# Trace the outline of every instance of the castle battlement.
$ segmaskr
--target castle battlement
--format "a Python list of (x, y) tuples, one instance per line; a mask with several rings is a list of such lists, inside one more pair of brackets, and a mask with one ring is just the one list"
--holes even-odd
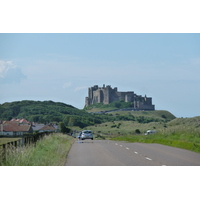
[(116, 86), (114, 89), (109, 85), (105, 86), (105, 84), (104, 83), (103, 87), (98, 87), (98, 85), (94, 85), (93, 87), (88, 88), (88, 97), (86, 97), (85, 101), (85, 105), (86, 107), (93, 104), (98, 103), (109, 104), (115, 101), (119, 101), (122, 100), (126, 102), (132, 102), (134, 103), (134, 107), (135, 109), (146, 110), (155, 110), (155, 106), (153, 105), (152, 104), (152, 98), (145, 95), (145, 97), (142, 97), (142, 95), (138, 95), (133, 92), (134, 91), (123, 92), (119, 92)]

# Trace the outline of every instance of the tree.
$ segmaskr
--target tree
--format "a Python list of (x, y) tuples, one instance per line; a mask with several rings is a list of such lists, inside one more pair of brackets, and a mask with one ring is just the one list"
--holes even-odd
[(59, 123), (60, 129), (60, 131), (63, 133), (69, 133), (71, 130), (65, 126), (63, 122), (61, 122)]

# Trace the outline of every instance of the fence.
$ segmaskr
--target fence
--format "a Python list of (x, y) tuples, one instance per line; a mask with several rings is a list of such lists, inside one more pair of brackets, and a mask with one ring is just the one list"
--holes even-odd
[(24, 147), (31, 144), (34, 144), (35, 148), (36, 146), (37, 141), (41, 139), (45, 136), (52, 134), (52, 132), (42, 132), (44, 133), (40, 133), (33, 135), (26, 135), (24, 136), (20, 139), (19, 140), (10, 142), (0, 145), (0, 162), (2, 159), (2, 161), (6, 159), (7, 151), (8, 149), (13, 148)]

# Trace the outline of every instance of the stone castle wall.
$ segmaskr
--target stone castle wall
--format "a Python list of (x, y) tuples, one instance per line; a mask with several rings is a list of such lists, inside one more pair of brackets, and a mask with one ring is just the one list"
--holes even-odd
[(106, 86), (106, 88), (104, 84), (103, 87), (98, 87), (98, 85), (95, 85), (95, 86), (88, 88), (88, 97), (86, 97), (85, 101), (85, 105), (86, 107), (93, 104), (98, 103), (108, 104), (113, 102), (122, 100), (126, 102), (132, 102), (134, 103), (134, 107), (135, 109), (148, 110), (155, 110), (155, 106), (153, 105), (152, 104), (152, 98), (150, 97), (143, 97), (140, 95), (136, 95), (133, 91), (125, 92), (118, 92), (117, 87), (113, 88), (109, 85)]

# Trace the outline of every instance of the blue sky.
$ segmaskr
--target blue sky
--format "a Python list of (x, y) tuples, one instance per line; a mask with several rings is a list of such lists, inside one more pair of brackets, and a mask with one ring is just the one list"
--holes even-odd
[(61, 33), (25, 34), (15, 33), (6, 34), (0, 33), (0, 40), (0, 103), (24, 100), (50, 100), (67, 103), (81, 109), (84, 107), (86, 97), (88, 93), (88, 87), (95, 85), (101, 86), (104, 84), (114, 87), (118, 87), (118, 91), (133, 91), (139, 95), (146, 95), (152, 97), (154, 103), (157, 110), (168, 110), (178, 117), (191, 117), (200, 115), (199, 101), (200, 95), (199, 91), (200, 81), (200, 34), (196, 33), (185, 34), (181, 33), (174, 34), (134, 33), (75, 33)]

